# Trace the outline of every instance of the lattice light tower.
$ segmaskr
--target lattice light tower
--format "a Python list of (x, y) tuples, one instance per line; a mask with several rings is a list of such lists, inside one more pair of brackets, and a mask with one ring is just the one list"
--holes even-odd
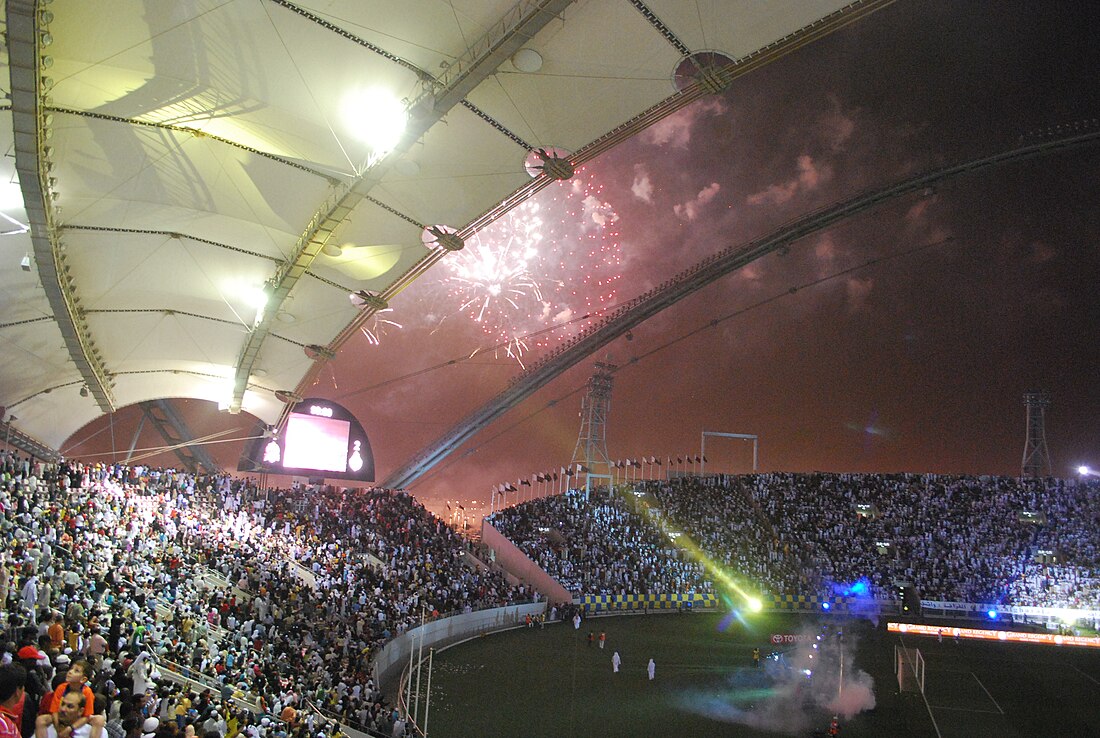
[(578, 476), (583, 476), (586, 493), (592, 489), (594, 479), (598, 484), (602, 479), (611, 484), (611, 463), (607, 452), (606, 439), (607, 422), (610, 412), (613, 374), (617, 367), (609, 362), (597, 362), (593, 374), (588, 381), (586, 394), (582, 400), (581, 411), (581, 423), (577, 442), (570, 466), (578, 472)]
[(1050, 404), (1049, 395), (1043, 391), (1034, 390), (1024, 393), (1024, 400), (1027, 411), (1027, 428), (1022, 467), (1022, 476), (1027, 477), (1038, 478), (1050, 475), (1052, 467), (1045, 436), (1045, 410)]

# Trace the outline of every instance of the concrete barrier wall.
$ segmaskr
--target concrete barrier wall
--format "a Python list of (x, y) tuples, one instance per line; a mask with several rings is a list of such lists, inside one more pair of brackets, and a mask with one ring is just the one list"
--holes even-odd
[(495, 563), (518, 579), (536, 590), (552, 603), (572, 602), (573, 597), (562, 585), (506, 538), (488, 522), (482, 520), (482, 543), (495, 551)]
[(470, 638), (522, 624), (528, 614), (533, 616), (543, 614), (546, 610), (546, 602), (534, 603), (476, 611), (430, 621), (391, 640), (374, 659), (373, 666), (375, 680), (385, 694), (389, 695), (394, 691), (402, 669), (408, 664), (411, 648), (419, 651), (422, 646), (425, 659), (430, 648), (438, 649)]

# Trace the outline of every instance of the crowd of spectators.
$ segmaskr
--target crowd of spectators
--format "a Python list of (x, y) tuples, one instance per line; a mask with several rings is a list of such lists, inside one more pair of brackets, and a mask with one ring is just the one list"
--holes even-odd
[[(118, 465), (68, 463), (53, 469), (7, 453), (0, 456), (0, 530), (5, 542), (0, 568), (0, 600), (5, 606), (5, 661), (27, 655), (33, 683), (50, 687), (77, 658), (91, 661), (94, 687), (108, 698), (106, 731), (112, 736), (166, 736), (191, 726), (191, 732), (217, 731), (219, 736), (333, 736), (337, 721), (377, 734), (391, 736), (397, 716), (370, 677), (368, 660), (383, 643), (430, 616), (517, 602), (528, 595), (467, 556), (465, 542), (406, 493), (383, 490), (261, 490), (247, 480)], [(36, 714), (38, 702), (31, 698), (28, 716)]]
[(583, 490), (537, 500), (498, 512), (489, 521), (575, 594), (709, 591), (716, 571), (770, 594), (846, 595), (855, 581), (866, 580), (874, 597), (893, 600), (900, 584), (911, 585), (927, 600), (1100, 610), (1100, 485), (1077, 480), (900, 474), (773, 474), (691, 477), (637, 482), (625, 492), (593, 491), (586, 502)]
[(674, 543), (676, 531), (662, 529), (652, 508), (648, 508), (640, 498), (613, 493), (606, 488), (599, 488), (587, 493), (582, 490), (569, 490), (560, 495), (540, 498), (496, 512), (488, 521), (570, 592), (576, 594), (608, 594), (684, 592), (713, 593), (714, 586), (703, 565), (693, 556)]
[[(809, 576), (818, 576), (817, 589), (828, 591), (834, 583), (849, 583), (863, 577), (869, 579), (875, 596), (888, 597), (899, 582), (913, 585), (925, 600), (1012, 604), (1009, 585), (1036, 553), (1041, 514), (1051, 523), (1059, 521), (1057, 500), (1088, 493), (1088, 486), (1067, 485), (1060, 479), (1033, 480), (990, 477), (902, 474), (890, 475), (848, 474), (767, 474), (749, 478), (753, 499), (773, 523), (780, 538)], [(1077, 521), (1060, 521), (1075, 526)]]
[[(0, 454), (0, 604), (4, 605), (2, 660), (26, 669), (27, 696), (18, 713), (24, 737), (34, 731), (34, 719), (66, 676), (85, 672), (100, 701), (96, 730), (114, 738), (333, 736), (342, 722), (374, 734), (392, 736), (402, 725), (370, 676), (370, 659), (385, 642), (430, 617), (526, 601), (532, 594), (470, 556), (468, 543), (404, 492), (323, 488), (261, 489), (247, 479), (109, 464), (47, 466), (7, 452)], [(777, 473), (642, 481), (621, 489), (575, 490), (497, 511), (489, 521), (574, 594), (714, 593), (730, 580), (770, 594), (836, 594), (841, 585), (865, 577), (874, 596), (891, 599), (899, 583), (913, 584), (925, 599), (1100, 610), (1100, 485), (1085, 482), (960, 476)]]

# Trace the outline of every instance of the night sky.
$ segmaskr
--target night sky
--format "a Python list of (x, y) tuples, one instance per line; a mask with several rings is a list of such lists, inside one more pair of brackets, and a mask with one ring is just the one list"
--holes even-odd
[[(597, 357), (618, 363), (607, 439), (611, 459), (698, 453), (701, 430), (759, 434), (762, 470), (901, 471), (1018, 475), (1026, 432), (1022, 393), (1034, 386), (1051, 392), (1046, 436), (1056, 475), (1069, 477), (1078, 463), (1100, 464), (1100, 300), (1100, 152), (1088, 148), (963, 177), (849, 220), (723, 278), (650, 320), (562, 376), (488, 428), (410, 489), (436, 512), (445, 498), (488, 502), (490, 486), (567, 464), (576, 443), (583, 386)], [(476, 323), (472, 307), (461, 311), (452, 272), (438, 267), (395, 300), (377, 345), (355, 340), (323, 372), (312, 394), (340, 401), (356, 413), (372, 438), (380, 480), (502, 387), (521, 367), (504, 349), (481, 351), (501, 340), (559, 326), (528, 340), (519, 361), (529, 361), (583, 323), (565, 324), (597, 306), (630, 299), (721, 248), (750, 241), (805, 213), (923, 171), (1038, 140), (1052, 127), (1100, 119), (1098, 5), (1091, 3), (898, 3), (735, 82), (724, 94), (701, 101), (591, 163), (575, 183), (541, 193), (533, 204), (546, 224), (547, 257), (532, 274), (542, 300), (520, 314)], [(752, 457), (746, 444), (708, 442), (709, 471), (749, 472)], [(192, 401), (185, 403), (197, 436), (246, 422)], [(115, 416), (115, 448), (126, 449), (134, 426), (133, 411)], [(491, 230), (467, 248), (466, 259), (505, 241)], [(108, 432), (67, 451), (74, 456), (104, 445)], [(241, 445), (225, 443), (215, 449), (233, 468)], [(76, 442), (103, 426), (103, 419), (73, 435)]]

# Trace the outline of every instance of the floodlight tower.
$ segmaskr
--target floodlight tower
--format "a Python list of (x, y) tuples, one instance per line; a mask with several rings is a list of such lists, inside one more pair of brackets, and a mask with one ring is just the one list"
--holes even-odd
[(1023, 455), (1022, 476), (1036, 478), (1050, 475), (1052, 467), (1045, 436), (1045, 409), (1049, 407), (1050, 401), (1049, 395), (1044, 391), (1035, 390), (1024, 393), (1024, 400), (1027, 411), (1027, 423), (1025, 447)]
[(617, 367), (609, 362), (596, 362), (594, 372), (587, 384), (587, 392), (582, 400), (581, 411), (581, 423), (577, 442), (571, 462), (571, 468), (584, 475), (586, 495), (591, 489), (593, 479), (611, 481), (611, 463), (608, 456), (606, 442), (606, 433), (607, 421), (610, 411), (613, 374)]

